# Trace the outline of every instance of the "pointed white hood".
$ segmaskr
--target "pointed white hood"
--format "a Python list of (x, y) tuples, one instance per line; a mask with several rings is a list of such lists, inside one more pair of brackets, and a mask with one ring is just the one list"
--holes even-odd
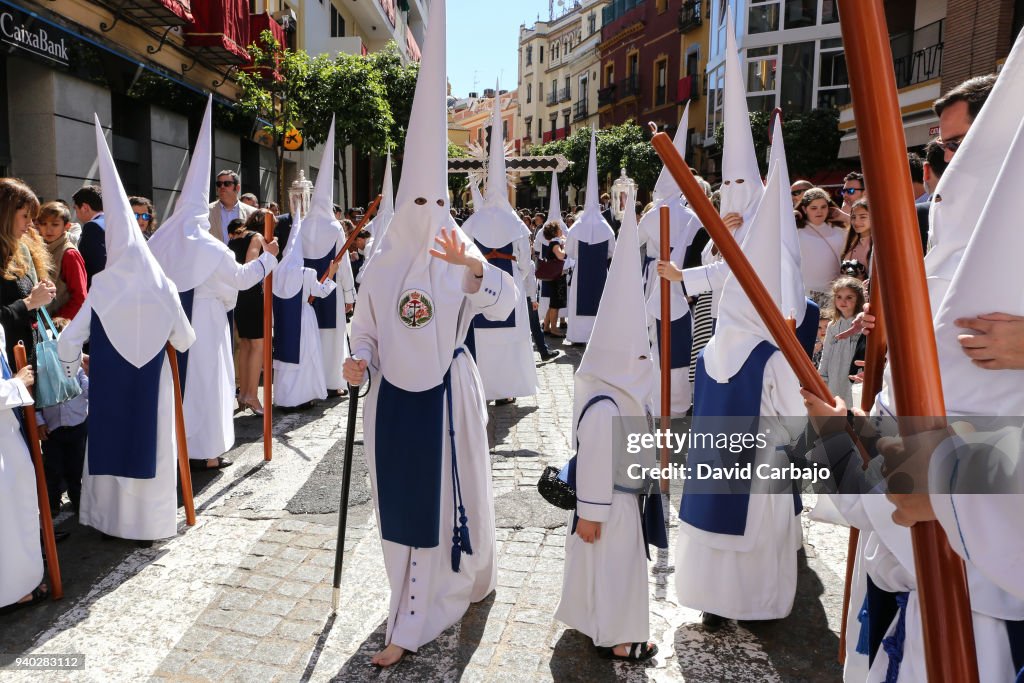
[[(770, 168), (768, 186), (742, 242), (742, 249), (773, 300), (782, 309), (784, 298), (783, 273), (799, 272), (799, 264), (787, 263), (784, 267), (782, 260), (791, 260), (788, 251), (783, 249), (782, 232), (791, 228), (794, 233), (796, 229), (789, 192), (789, 183), (782, 167)], [(716, 382), (726, 382), (738, 372), (754, 348), (764, 340), (774, 341), (734, 274), (730, 272), (724, 285), (715, 335), (710, 340), (704, 352), (705, 370)]]
[(174, 282), (178, 292), (188, 292), (209, 279), (229, 251), (227, 246), (210, 234), (209, 210), (209, 191), (212, 162), (212, 95), (208, 101), (197, 141), (182, 190), (176, 203), (174, 212), (163, 223), (148, 242), (148, 247), (166, 275)]
[(178, 320), (183, 314), (175, 286), (164, 273), (148, 248), (136, 221), (107, 144), (97, 115), (95, 125), (100, 180), (105, 194), (105, 240), (107, 261), (105, 269), (95, 275), (87, 299), (94, 313), (100, 318), (112, 345), (120, 355), (133, 365), (140, 368), (161, 352)]
[[(406, 139), (402, 173), (394, 216), (387, 229), (387, 236), (363, 281), (361, 293), (366, 292), (370, 298), (379, 335), (377, 350), (382, 372), (389, 382), (408, 391), (422, 391), (439, 385), (452, 360), (451, 335), (446, 319), (453, 312), (437, 310), (457, 294), (461, 302), (461, 290), (452, 293), (450, 282), (432, 279), (431, 272), (446, 270), (446, 265), (428, 254), (435, 245), (434, 238), (442, 227), (458, 230), (449, 212), (447, 177), (446, 28), (445, 0), (433, 0), (430, 5), (427, 37), (424, 45)], [(416, 301), (431, 300), (433, 315), (421, 323), (403, 318), (404, 302), (408, 303), (415, 294)]]
[(470, 184), (471, 200), (473, 204), (474, 213), (483, 209), (485, 201), (479, 187), (476, 183), (471, 181)]
[[(622, 416), (644, 416), (651, 405), (656, 381), (655, 367), (651, 355), (636, 219), (633, 211), (627, 211), (621, 225), (614, 254), (590, 339), (575, 376), (574, 407), (574, 426), (578, 420), (581, 410), (592, 397), (604, 394), (613, 397)], [(628, 201), (635, 201), (632, 191)]]
[(508, 199), (506, 166), (504, 152), (505, 147), (501, 117), (500, 96), (496, 95), (492, 114), (490, 144), (486, 190), (483, 204), (475, 208), (474, 212), (464, 223), (462, 227), (467, 235), (488, 249), (484, 250), (501, 248), (524, 235), (525, 226), (510, 204)]
[[(653, 200), (656, 206), (661, 202), (677, 197), (681, 194), (681, 190), (664, 165), (653, 190)], [(685, 150), (688, 131), (689, 102), (687, 102), (673, 141), (674, 145), (681, 157), (685, 158)]]
[[(799, 239), (795, 219), (791, 210), (787, 218), (786, 212), (781, 210), (779, 228), (782, 253), (780, 262), (782, 267), (781, 292), (780, 306), (784, 317), (793, 317), (798, 327), (802, 324), (806, 313), (807, 305), (806, 292), (802, 276), (802, 266)], [(773, 132), (773, 142), (769, 163), (769, 170), (778, 170), (780, 183), (791, 207), (790, 178), (784, 142), (781, 117), (776, 117)]]
[(290, 299), (300, 292), (302, 288), (304, 275), (304, 241), (303, 236), (306, 219), (298, 212), (292, 212), (293, 225), (289, 235), (288, 242), (283, 251), (281, 260), (274, 271), (273, 284), (273, 295), (282, 299)]
[(1020, 256), (1024, 251), (1024, 233), (1021, 229), (1019, 193), (1021, 180), (1024, 176), (1024, 120), (1019, 125), (986, 204), (978, 217), (977, 224), (938, 311), (935, 328), (947, 413), (957, 415), (994, 415), (1015, 416), (1024, 415), (1024, 370), (997, 370), (979, 369), (964, 352), (956, 338), (965, 331), (953, 325), (955, 320), (993, 311), (1024, 317), (1024, 271), (1020, 266)]
[(370, 263), (374, 261), (376, 255), (380, 250), (384, 242), (384, 237), (395, 212), (391, 155), (389, 151), (387, 158), (382, 186), (381, 199), (376, 215), (364, 228), (371, 233), (371, 238), (367, 241), (366, 260), (355, 279), (361, 284), (366, 276)]
[(751, 219), (764, 192), (750, 126), (745, 87), (744, 71), (741, 67), (731, 10), (727, 15), (724, 106), (724, 136), (722, 166), (721, 215), (737, 212), (743, 215), (746, 224), (737, 230), (737, 239), (741, 239), (744, 229)]
[(302, 251), (306, 258), (319, 259), (327, 255), (337, 244), (339, 236), (343, 234), (341, 223), (335, 217), (333, 207), (335, 137), (335, 122), (333, 116), (330, 128), (323, 150), (318, 174), (307, 215), (302, 218), (304, 225)]
[(545, 225), (550, 222), (554, 221), (560, 224), (563, 231), (567, 233), (568, 229), (563, 220), (560, 202), (558, 179), (557, 172), (552, 172), (552, 177), (550, 189), (549, 207), (545, 221)]
[(569, 230), (577, 240), (591, 244), (596, 244), (615, 239), (615, 235), (607, 221), (603, 218), (599, 201), (596, 131), (592, 130), (589, 157), (586, 196), (583, 212), (577, 216), (577, 220)]
[(930, 247), (925, 260), (933, 314), (937, 311), (950, 281), (977, 226), (982, 210), (995, 191), (996, 178), (1010, 154), (1009, 144), (1024, 119), (1024, 32), (1017, 38), (992, 91), (936, 187), (930, 209)]

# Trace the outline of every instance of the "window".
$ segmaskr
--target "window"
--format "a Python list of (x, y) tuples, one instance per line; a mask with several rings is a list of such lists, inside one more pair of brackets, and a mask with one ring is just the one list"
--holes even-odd
[(344, 19), (336, 7), (332, 3), (330, 20), (331, 24), (331, 38), (344, 37), (346, 28)]
[(835, 108), (851, 103), (848, 85), (848, 74), (841, 39), (821, 40), (819, 54), (818, 85), (817, 108)]
[(785, 7), (785, 29), (790, 29), (807, 27), (816, 25), (819, 0), (786, 0)]
[(664, 13), (667, 9), (667, 0), (656, 0), (656, 10), (659, 14)]
[(551, 59), (556, 61), (559, 57), (559, 44), (557, 41), (551, 45)]
[(630, 77), (635, 77), (639, 71), (639, 52), (635, 52), (627, 56), (627, 64), (628, 66), (627, 71)]
[(526, 103), (531, 103), (532, 101), (532, 83), (528, 83), (527, 85), (526, 94)]
[(525, 138), (531, 138), (533, 118), (528, 116), (524, 121), (525, 133)]
[(838, 23), (839, 19), (837, 0), (822, 0), (821, 21), (822, 24)]
[(751, 4), (748, 11), (748, 34), (754, 34), (779, 30), (779, 4), (780, 0), (751, 0)]
[(605, 67), (605, 87), (613, 86), (614, 82), (614, 68), (613, 64), (607, 64)]
[(771, 46), (763, 48), (752, 48), (747, 51), (747, 69), (746, 90), (749, 94), (770, 91), (774, 94), (776, 87), (776, 79), (778, 46)]
[(542, 65), (544, 62), (544, 46), (542, 45), (540, 46), (539, 47), (539, 61)]
[(571, 77), (566, 76), (565, 81), (565, 91), (564, 95), (565, 99), (571, 99)]
[(654, 106), (658, 107), (667, 103), (667, 58), (659, 59), (655, 64), (655, 81)]
[(508, 130), (508, 120), (503, 118), (502, 122), (502, 126), (503, 140), (507, 141), (509, 139)]
[(525, 52), (526, 66), (532, 65), (533, 50), (533, 46), (527, 46)]
[(596, 14), (592, 12), (588, 18), (588, 35), (596, 32)]
[(709, 138), (713, 137), (718, 124), (723, 121), (724, 64), (715, 69), (707, 74), (708, 95), (707, 100), (707, 124), (705, 136)]
[(815, 42), (806, 42), (783, 45), (781, 75), (780, 100), (779, 106), (788, 113), (804, 113), (810, 111), (814, 106), (812, 99), (814, 85), (813, 81)]

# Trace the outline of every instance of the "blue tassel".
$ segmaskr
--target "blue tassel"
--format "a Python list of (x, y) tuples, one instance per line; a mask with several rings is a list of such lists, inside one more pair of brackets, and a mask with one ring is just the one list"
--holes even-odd
[(460, 514), (459, 521), (460, 521), (459, 534), (461, 542), (462, 552), (468, 555), (472, 555), (473, 554), (469, 530), (467, 525), (468, 517), (466, 516), (464, 507), (460, 505), (458, 509)]
[(460, 570), (461, 557), (460, 536), (457, 528), (453, 537), (453, 543), (451, 553), (451, 564), (453, 572), (459, 572)]
[(864, 605), (859, 612), (857, 617), (860, 624), (860, 630), (856, 648), (856, 652), (863, 655), (870, 655), (870, 641), (868, 621), (869, 617), (867, 606), (867, 597), (865, 597)]
[(896, 626), (892, 635), (883, 639), (882, 646), (889, 658), (886, 674), (885, 683), (895, 683), (898, 679), (904, 653), (906, 608), (908, 597), (908, 592), (902, 592), (895, 594), (899, 610)]

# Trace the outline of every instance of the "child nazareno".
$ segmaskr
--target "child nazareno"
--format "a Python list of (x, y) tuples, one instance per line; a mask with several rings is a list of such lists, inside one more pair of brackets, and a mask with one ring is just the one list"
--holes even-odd
[(600, 656), (627, 661), (646, 661), (657, 654), (657, 646), (649, 642), (648, 555), (645, 540), (661, 548), (668, 548), (660, 494), (645, 495), (644, 481), (630, 477), (631, 465), (656, 466), (656, 454), (652, 448), (630, 456), (616, 444), (613, 425), (617, 422), (627, 431), (650, 430), (655, 374), (648, 335), (635, 213), (626, 211), (590, 341), (575, 377), (574, 417), (578, 447), (575, 466), (577, 505), (566, 539), (562, 595), (555, 617), (592, 638)]

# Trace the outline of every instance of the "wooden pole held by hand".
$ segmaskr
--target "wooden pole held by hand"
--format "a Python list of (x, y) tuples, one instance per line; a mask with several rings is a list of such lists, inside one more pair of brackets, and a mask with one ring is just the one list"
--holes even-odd
[[(841, 28), (864, 172), (871, 196), (873, 221), (887, 228), (874, 234), (875, 277), (880, 275), (885, 288), (883, 300), (896, 413), (902, 435), (946, 427), (944, 397), (909, 170), (906, 160), (906, 144), (883, 0), (840, 0)], [(963, 561), (953, 553), (941, 528), (936, 522), (915, 524), (911, 529), (920, 605), (926, 666), (929, 679), (974, 683), (979, 680), (971, 610)]]
[[(264, 357), (263, 362), (263, 428), (264, 460), (269, 462), (272, 458), (272, 369), (273, 357), (272, 335), (273, 273), (266, 275), (263, 285), (264, 289), (263, 344)], [(274, 230), (276, 223), (275, 217), (268, 211), (265, 216), (264, 239), (268, 242), (274, 238)]]
[[(659, 358), (661, 362), (661, 428), (666, 431), (671, 428), (671, 289), (672, 282), (661, 277), (660, 282), (661, 305), (660, 348)], [(659, 260), (669, 261), (671, 257), (670, 230), (670, 208), (663, 205), (659, 210), (660, 226), (660, 249)], [(669, 450), (667, 444), (662, 448), (660, 456), (660, 466), (664, 472), (669, 464)], [(661, 493), (669, 493), (669, 481), (666, 477), (661, 479)]]
[[(24, 423), (35, 474), (39, 512), (45, 556), (46, 556), (50, 593), (53, 600), (62, 599), (63, 590), (52, 517), (41, 452), (39, 435), (34, 404), (23, 408)], [(19, 371), (27, 365), (27, 354), (23, 342), (19, 341), (14, 350), (16, 369)]]
[[(349, 249), (358, 235), (376, 212), (382, 199), (382, 195), (378, 195), (363, 216), (360, 222), (348, 237), (343, 247), (335, 257), (332, 263), (339, 263), (343, 258), (347, 257)], [(320, 278), (319, 283), (324, 283), (327, 279), (328, 268)], [(311, 305), (315, 298), (311, 295), (308, 300)]]
[(180, 379), (180, 375), (176, 351), (168, 341), (166, 348), (169, 363), (173, 386), (175, 409), (175, 426), (178, 462), (186, 520), (187, 526), (196, 526), (196, 516), (185, 426), (183, 412), (183, 394)]

